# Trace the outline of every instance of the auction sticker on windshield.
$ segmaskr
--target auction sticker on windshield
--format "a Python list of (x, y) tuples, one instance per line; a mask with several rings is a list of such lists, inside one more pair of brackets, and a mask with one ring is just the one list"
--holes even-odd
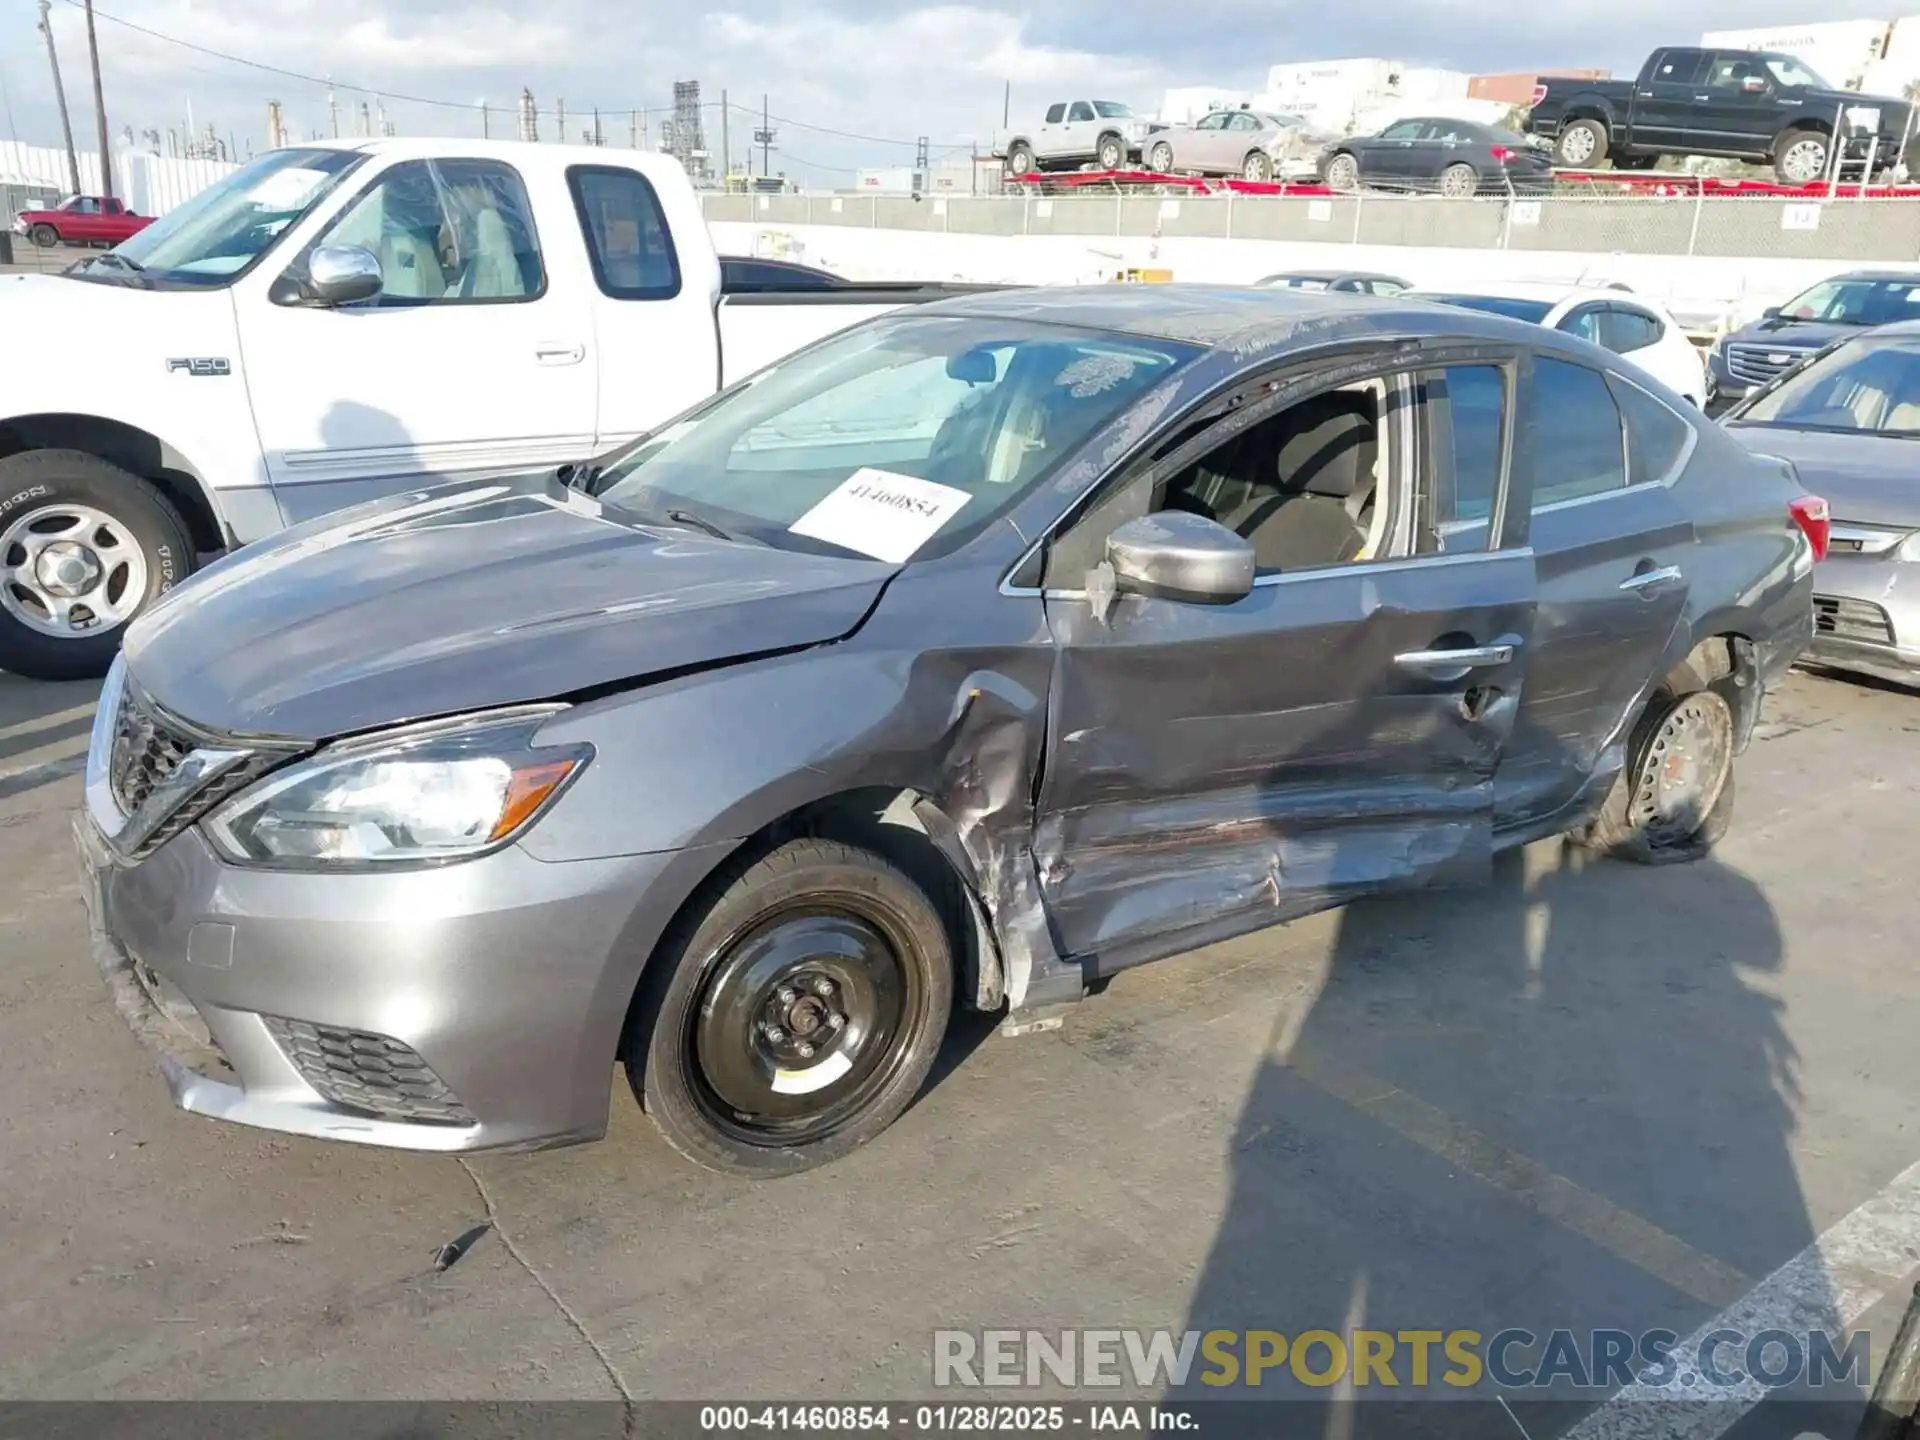
[(972, 498), (969, 492), (906, 475), (864, 467), (853, 474), (789, 527), (790, 533), (831, 543), (885, 561), (903, 564)]
[(269, 210), (291, 209), (303, 205), (316, 187), (330, 178), (326, 172), (307, 168), (290, 168), (273, 172), (262, 179), (248, 194), (247, 198), (254, 206)]

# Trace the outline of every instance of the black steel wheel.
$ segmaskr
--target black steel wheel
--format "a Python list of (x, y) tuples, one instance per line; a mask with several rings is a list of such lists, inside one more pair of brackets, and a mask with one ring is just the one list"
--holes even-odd
[(796, 840), (716, 882), (717, 896), (654, 956), (629, 1035), (626, 1067), (646, 1110), (676, 1149), (708, 1169), (764, 1176), (797, 1172), (837, 1158), (882, 1132), (904, 1111), (926, 1078), (945, 1032), (953, 994), (951, 948), (945, 924), (924, 891), (895, 866), (876, 854), (831, 840)]
[(1593, 824), (1576, 838), (1589, 847), (1615, 857), (1644, 864), (1683, 863), (1703, 858), (1726, 833), (1734, 806), (1735, 719), (1727, 700), (1717, 689), (1704, 686), (1679, 692), (1664, 691), (1648, 706), (1634, 732), (1627, 763)]

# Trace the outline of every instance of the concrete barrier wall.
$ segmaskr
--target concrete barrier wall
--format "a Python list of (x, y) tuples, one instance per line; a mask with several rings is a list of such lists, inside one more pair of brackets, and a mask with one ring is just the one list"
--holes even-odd
[(1094, 283), (1131, 267), (1169, 269), (1176, 280), (1243, 284), (1279, 270), (1327, 266), (1385, 271), (1426, 286), (1482, 280), (1618, 281), (1667, 303), (1687, 326), (1703, 333), (1737, 323), (1837, 270), (1868, 264), (1920, 270), (1920, 202), (1842, 199), (1814, 206), (1773, 200), (1604, 197), (1521, 202), (1394, 197), (1289, 199), (1076, 194), (1056, 197), (910, 198), (734, 195), (706, 197), (706, 214), (723, 252), (780, 256), (824, 266), (856, 278), (949, 280), (988, 283)]

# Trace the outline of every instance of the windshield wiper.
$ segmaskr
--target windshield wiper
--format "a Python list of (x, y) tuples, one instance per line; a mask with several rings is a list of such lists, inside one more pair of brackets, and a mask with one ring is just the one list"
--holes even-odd
[(694, 527), (715, 538), (725, 541), (733, 541), (736, 537), (714, 522), (684, 509), (674, 508), (666, 511), (666, 517), (669, 521)]
[(73, 267), (70, 273), (79, 274), (89, 272), (95, 267), (111, 265), (122, 273), (141, 282), (146, 288), (153, 289), (153, 283), (144, 266), (113, 251), (108, 251), (99, 255), (86, 257)]

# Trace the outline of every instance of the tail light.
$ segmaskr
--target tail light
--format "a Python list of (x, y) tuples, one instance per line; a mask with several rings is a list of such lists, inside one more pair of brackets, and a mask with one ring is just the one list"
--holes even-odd
[(1491, 156), (1497, 163), (1508, 164), (1516, 158), (1516, 153), (1512, 148), (1500, 145), (1491, 146)]
[(1536, 83), (1533, 89), (1530, 103), (1530, 107), (1536, 107), (1542, 103), (1547, 95), (1549, 86), (1542, 83)]
[(1824, 498), (1809, 495), (1794, 499), (1790, 505), (1791, 516), (1810, 541), (1816, 563), (1824, 560), (1828, 555), (1831, 532), (1829, 504)]

